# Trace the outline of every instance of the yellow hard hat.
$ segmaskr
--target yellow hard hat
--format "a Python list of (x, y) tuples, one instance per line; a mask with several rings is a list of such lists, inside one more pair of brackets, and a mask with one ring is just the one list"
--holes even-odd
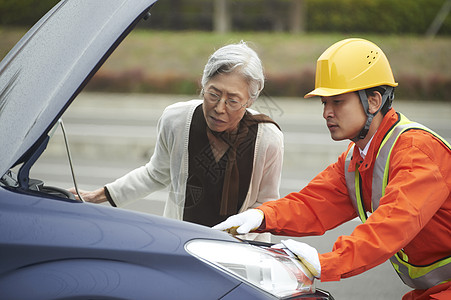
[(385, 85), (395, 87), (399, 84), (395, 82), (391, 68), (387, 59), (384, 53), (378, 46), (371, 42), (363, 39), (355, 38), (340, 41), (332, 45), (321, 55), (317, 61), (315, 84), (315, 89), (303, 97), (307, 98), (317, 96), (332, 96), (365, 89), (378, 86)]

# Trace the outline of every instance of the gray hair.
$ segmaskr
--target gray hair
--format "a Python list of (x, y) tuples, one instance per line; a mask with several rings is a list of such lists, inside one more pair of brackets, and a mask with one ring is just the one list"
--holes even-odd
[(249, 90), (250, 104), (252, 104), (258, 97), (264, 86), (264, 82), (265, 80), (261, 61), (256, 52), (252, 49), (243, 40), (240, 43), (227, 45), (214, 52), (210, 57), (204, 69), (201, 83), (203, 92), (206, 85), (213, 77), (221, 73), (236, 71), (243, 75), (249, 86)]

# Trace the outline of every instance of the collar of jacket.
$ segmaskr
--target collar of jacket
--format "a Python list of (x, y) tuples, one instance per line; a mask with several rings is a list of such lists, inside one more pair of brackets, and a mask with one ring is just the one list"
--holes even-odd
[[(398, 121), (399, 117), (395, 110), (391, 108), (384, 117), (372, 140), (365, 159), (362, 159), (358, 147), (354, 147), (354, 150), (351, 162), (350, 161), (349, 171), (355, 171), (356, 166), (358, 163), (360, 172), (364, 172), (370, 168), (374, 163), (376, 156), (378, 150), (386, 133), (391, 129), (394, 124)], [(352, 142), (349, 147), (354, 143)]]

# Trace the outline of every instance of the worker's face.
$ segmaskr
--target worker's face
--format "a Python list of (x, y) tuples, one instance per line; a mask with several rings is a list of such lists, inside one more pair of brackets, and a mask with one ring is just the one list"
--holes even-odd
[[(235, 72), (229, 73), (222, 73), (215, 76), (207, 83), (204, 89), (204, 94), (203, 111), (208, 127), (212, 130), (217, 132), (232, 131), (236, 129), (245, 112), (249, 98), (248, 85), (243, 76)], [(229, 103), (236, 101), (240, 102), (235, 104), (236, 111), (232, 109), (230, 104), (226, 104), (226, 100)], [(215, 97), (221, 100), (218, 101), (214, 101)]]
[(329, 97), (320, 97), (324, 107), (323, 110), (323, 116), (326, 121), (328, 129), (329, 129), (332, 139), (337, 141), (340, 140), (351, 139), (358, 135), (365, 123), (367, 118), (359, 97), (357, 93), (353, 92)]

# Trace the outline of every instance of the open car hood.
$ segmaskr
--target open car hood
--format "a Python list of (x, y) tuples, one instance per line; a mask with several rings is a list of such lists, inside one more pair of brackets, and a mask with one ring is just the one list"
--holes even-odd
[(64, 0), (60, 2), (32, 27), (0, 63), (0, 140), (2, 153), (0, 157), (0, 177), (13, 167), (30, 159), (46, 140), (47, 134), (70, 104), (111, 53), (140, 19), (148, 15), (149, 9), (157, 0)]

